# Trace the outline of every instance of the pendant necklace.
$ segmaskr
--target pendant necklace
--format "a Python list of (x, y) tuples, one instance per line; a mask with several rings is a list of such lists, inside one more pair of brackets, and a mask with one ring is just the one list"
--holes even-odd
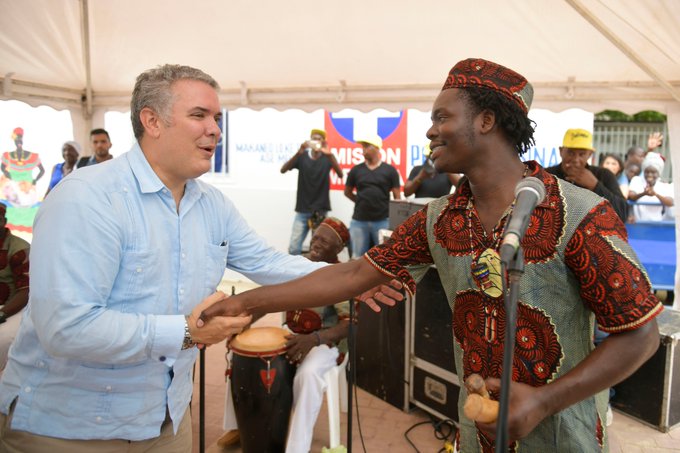
[[(515, 205), (515, 201), (507, 208), (494, 228), (492, 234), (492, 243), (485, 249), (475, 257), (475, 249), (473, 239), (472, 218), (474, 207), (473, 201), (475, 197), (471, 195), (468, 201), (467, 212), (468, 228), (472, 258), (471, 269), (472, 277), (479, 289), (492, 298), (496, 298), (502, 295), (502, 283), (501, 262), (498, 250), (499, 245), (507, 224), (505, 220), (513, 210)], [(528, 167), (525, 164), (523, 179), (528, 172)], [(482, 228), (484, 237), (480, 242), (485, 243), (486, 233)], [(497, 228), (503, 223), (503, 228)]]

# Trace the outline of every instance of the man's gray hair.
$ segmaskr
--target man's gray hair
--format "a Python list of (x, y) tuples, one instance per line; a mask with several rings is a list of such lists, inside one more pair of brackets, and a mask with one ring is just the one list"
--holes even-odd
[(205, 82), (217, 91), (219, 90), (219, 85), (213, 78), (201, 70), (187, 66), (166, 64), (143, 72), (137, 77), (131, 100), (131, 120), (135, 139), (140, 140), (144, 134), (144, 128), (140, 118), (140, 113), (144, 108), (148, 107), (159, 115), (166, 125), (169, 122), (173, 102), (171, 87), (174, 82), (181, 80), (195, 80)]

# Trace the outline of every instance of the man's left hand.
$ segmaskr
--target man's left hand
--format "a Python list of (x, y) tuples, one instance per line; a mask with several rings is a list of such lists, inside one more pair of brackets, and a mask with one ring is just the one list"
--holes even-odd
[(380, 312), (381, 310), (379, 303), (389, 306), (394, 306), (398, 302), (404, 299), (404, 295), (402, 291), (403, 285), (399, 280), (394, 279), (388, 284), (381, 284), (369, 290), (354, 298), (357, 300), (365, 303), (375, 312)]
[[(529, 385), (516, 382), (512, 382), (509, 401), (508, 416), (508, 437), (510, 442), (526, 437), (539, 423), (549, 415), (548, 406), (544, 401), (544, 387), (534, 387)], [(494, 378), (487, 378), (485, 382), (488, 391), (496, 395), (500, 394), (500, 387), (501, 383), (500, 379)], [(492, 438), (495, 438), (496, 432), (496, 423), (488, 424), (476, 422), (478, 428)]]
[(317, 345), (317, 337), (313, 334), (292, 334), (285, 337), (287, 341), (286, 345), (287, 349), (286, 356), (290, 363), (299, 363), (303, 361), (311, 349)]

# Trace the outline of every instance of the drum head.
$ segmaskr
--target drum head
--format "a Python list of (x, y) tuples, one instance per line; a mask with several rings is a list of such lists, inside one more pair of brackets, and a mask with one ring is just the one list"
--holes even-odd
[(231, 348), (236, 352), (240, 351), (253, 353), (277, 351), (285, 349), (286, 340), (285, 336), (289, 335), (290, 331), (277, 327), (259, 327), (248, 329), (235, 337), (230, 344)]

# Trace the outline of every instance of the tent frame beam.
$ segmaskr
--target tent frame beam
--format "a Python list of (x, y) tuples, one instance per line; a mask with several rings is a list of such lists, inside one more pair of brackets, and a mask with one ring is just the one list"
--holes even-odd
[(671, 84), (663, 78), (659, 72), (646, 62), (643, 58), (621, 39), (612, 32), (601, 20), (596, 17), (578, 0), (565, 0), (572, 8), (595, 28), (627, 57), (654, 80), (677, 101), (680, 101), (680, 91), (676, 90)]

